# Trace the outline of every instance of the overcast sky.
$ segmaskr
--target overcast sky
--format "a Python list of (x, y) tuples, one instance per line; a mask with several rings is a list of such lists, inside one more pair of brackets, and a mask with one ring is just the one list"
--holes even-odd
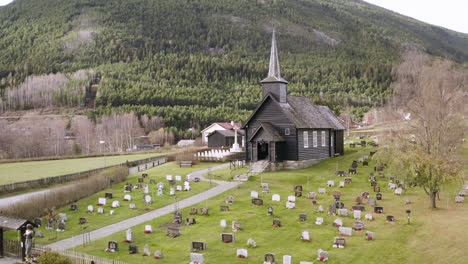
[[(370, 3), (386, 8), (407, 16), (435, 25), (440, 26), (464, 33), (468, 33), (468, 0), (364, 0)], [(0, 6), (10, 3), (13, 0), (0, 0)]]

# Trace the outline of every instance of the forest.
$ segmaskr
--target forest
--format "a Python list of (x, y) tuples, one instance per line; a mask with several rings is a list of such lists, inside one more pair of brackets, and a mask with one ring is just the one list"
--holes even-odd
[(48, 107), (78, 108), (93, 121), (113, 113), (122, 114), (132, 112), (140, 118), (144, 115), (163, 118), (165, 126), (183, 130), (192, 127), (199, 129), (215, 121), (244, 121), (260, 100), (261, 88), (258, 81), (266, 77), (272, 28), (277, 30), (282, 75), (289, 83), (289, 94), (309, 97), (317, 103), (329, 105), (338, 115), (348, 108), (358, 121), (369, 108), (384, 104), (391, 92), (390, 86), (394, 79), (393, 69), (400, 63), (400, 53), (405, 50), (419, 50), (434, 56), (446, 57), (461, 63), (468, 62), (468, 36), (414, 20), (360, 1), (328, 0), (175, 0), (171, 1), (153, 0), (16, 0), (12, 4), (0, 8), (0, 110), (7, 111)]

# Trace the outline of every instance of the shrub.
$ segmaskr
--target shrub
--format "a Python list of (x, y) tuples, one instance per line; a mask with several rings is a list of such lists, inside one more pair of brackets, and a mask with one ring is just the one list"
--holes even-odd
[(72, 264), (72, 261), (67, 257), (61, 255), (55, 252), (47, 251), (40, 256), (39, 256), (37, 260), (38, 264)]

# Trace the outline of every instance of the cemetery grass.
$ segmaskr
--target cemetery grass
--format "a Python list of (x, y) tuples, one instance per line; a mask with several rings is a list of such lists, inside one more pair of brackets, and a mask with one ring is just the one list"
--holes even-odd
[(136, 154), (96, 157), (68, 159), (60, 160), (38, 161), (11, 163), (0, 164), (0, 184), (6, 184), (16, 182), (25, 181), (79, 172), (122, 163), (163, 155), (168, 154), (169, 153), (148, 153), (144, 154)]
[[(317, 263), (317, 249), (329, 251), (331, 263), (466, 263), (466, 235), (460, 230), (468, 230), (468, 208), (466, 204), (454, 204), (454, 194), (461, 188), (459, 183), (447, 185), (441, 195), (439, 204), (442, 209), (430, 210), (428, 197), (419, 189), (405, 190), (402, 196), (395, 196), (392, 190), (387, 189), (388, 178), (378, 180), (384, 198), (376, 204), (384, 207), (385, 214), (373, 214), (375, 220), (371, 222), (364, 220), (366, 230), (375, 232), (376, 241), (365, 241), (364, 236), (365, 231), (353, 232), (353, 236), (346, 238), (346, 249), (336, 249), (332, 247), (334, 237), (338, 236), (337, 228), (331, 225), (336, 218), (342, 218), (346, 227), (353, 227), (352, 211), (349, 217), (336, 217), (327, 215), (327, 206), (333, 202), (332, 190), (339, 190), (343, 193), (341, 199), (345, 204), (345, 208), (350, 209), (355, 203), (355, 198), (367, 190), (375, 200), (375, 195), (368, 181), (368, 176), (376, 162), (372, 160), (369, 167), (359, 166), (357, 175), (353, 176), (353, 183), (347, 184), (344, 189), (326, 187), (326, 180), (334, 180), (336, 185), (344, 178), (333, 176), (336, 169), (347, 170), (353, 161), (369, 153), (373, 148), (369, 147), (362, 149), (357, 147), (353, 149), (346, 148), (346, 155), (325, 161), (310, 168), (296, 171), (283, 171), (264, 173), (251, 178), (240, 186), (194, 206), (198, 208), (209, 207), (210, 216), (195, 215), (197, 224), (181, 227), (181, 236), (174, 239), (166, 238), (166, 229), (160, 228), (171, 221), (173, 216), (167, 215), (132, 228), (134, 235), (134, 244), (138, 245), (139, 254), (133, 255), (128, 254), (128, 244), (123, 242), (125, 238), (125, 231), (118, 232), (108, 237), (95, 241), (88, 245), (76, 247), (75, 250), (98, 256), (120, 260), (130, 263), (154, 263), (154, 258), (141, 256), (145, 244), (149, 245), (152, 255), (156, 249), (162, 250), (165, 258), (156, 261), (160, 263), (189, 263), (189, 258), (191, 241), (203, 241), (207, 243), (207, 250), (202, 252), (207, 263), (261, 263), (265, 253), (276, 253), (277, 262), (282, 263), (282, 255), (293, 255), (293, 264), (303, 260)], [(318, 205), (312, 205), (311, 201), (303, 197), (297, 198), (296, 209), (286, 210), (285, 205), (288, 195), (293, 195), (294, 184), (302, 184), (305, 192), (312, 191), (317, 193), (319, 186), (327, 188), (327, 195), (318, 195), (318, 203), (324, 207), (325, 213), (317, 213)], [(244, 229), (235, 233), (235, 243), (226, 244), (220, 241), (220, 233), (233, 233), (230, 227), (231, 221), (241, 221)], [(256, 190), (264, 200), (264, 205), (256, 207), (251, 205), (250, 190)], [(220, 212), (219, 205), (225, 205), (225, 196), (233, 195), (236, 200), (228, 212)], [(115, 253), (103, 252), (111, 240), (119, 242), (120, 251)], [(247, 248), (250, 255), (246, 259), (236, 258), (236, 249)], [(270, 194), (262, 194), (260, 185), (261, 180), (270, 184)], [(311, 242), (300, 241), (302, 231), (310, 231)], [(283, 226), (278, 228), (271, 227), (273, 218), (281, 218)], [(257, 243), (257, 248), (248, 248), (245, 241), (252, 237)], [(411, 224), (407, 226), (406, 209), (413, 210)], [(153, 234), (143, 234), (145, 224), (152, 224)], [(307, 213), (308, 219), (304, 222), (298, 222), (298, 213)], [(281, 202), (271, 202), (271, 196), (276, 193), (281, 195)], [(315, 224), (315, 217), (324, 217), (324, 224), (320, 226)], [(274, 207), (274, 217), (267, 216), (267, 209), (270, 205)], [(225, 230), (219, 226), (220, 219), (226, 219), (228, 226)], [(396, 222), (385, 222), (386, 214), (395, 216)], [(190, 207), (181, 210), (184, 219), (189, 216)], [(373, 211), (364, 199), (365, 210), (363, 214)], [(405, 198), (410, 198), (412, 203), (405, 206)]]
[[(110, 188), (99, 192), (76, 202), (79, 208), (78, 211), (69, 211), (70, 205), (64, 207), (57, 210), (57, 213), (66, 213), (68, 217), (67, 226), (67, 230), (63, 232), (58, 232), (45, 229), (46, 221), (45, 216), (43, 219), (43, 226), (34, 230), (43, 232), (45, 238), (35, 237), (35, 243), (40, 244), (49, 244), (63, 239), (82, 234), (82, 226), (88, 226), (87, 231), (92, 231), (111, 224), (119, 222), (132, 217), (137, 216), (173, 203), (175, 200), (174, 196), (169, 196), (169, 185), (166, 179), (166, 175), (181, 175), (184, 181), (186, 175), (194, 171), (200, 170), (219, 165), (219, 163), (201, 163), (192, 167), (184, 167), (180, 168), (176, 162), (170, 162), (152, 168), (148, 170), (130, 175), (124, 182), (114, 185)], [(145, 183), (150, 185), (150, 194), (153, 198), (153, 203), (148, 205), (144, 205), (144, 195), (142, 190), (134, 190), (130, 193), (123, 193), (125, 183), (130, 182), (135, 186), (142, 173), (147, 173), (149, 177), (145, 179)], [(176, 192), (178, 201), (204, 191), (217, 185), (214, 182), (211, 187), (208, 182), (191, 183), (191, 191), (180, 191)], [(107, 203), (104, 207), (104, 214), (97, 214), (97, 208), (98, 198), (104, 198), (107, 191), (113, 193), (113, 199), (107, 199)], [(150, 184), (149, 179), (156, 179), (156, 182), (165, 182), (164, 196), (157, 196), (157, 189), (156, 184)], [(121, 207), (112, 209), (116, 212), (113, 216), (109, 215), (112, 201), (119, 201)], [(16, 239), (16, 232), (9, 231), (5, 233), (7, 239)], [(78, 225), (80, 217), (87, 217), (88, 224), (83, 225)], [(123, 201), (124, 194), (131, 194), (132, 201)], [(94, 213), (87, 213), (87, 205), (94, 205)], [(130, 209), (128, 205), (132, 203), (136, 204), (137, 209)], [(183, 181), (177, 183), (183, 185)]]
[(219, 180), (226, 181), (233, 181), (234, 176), (246, 173), (249, 171), (248, 167), (242, 167), (230, 169), (231, 168), (228, 167), (224, 168), (208, 172), (203, 175), (204, 178), (209, 179)]

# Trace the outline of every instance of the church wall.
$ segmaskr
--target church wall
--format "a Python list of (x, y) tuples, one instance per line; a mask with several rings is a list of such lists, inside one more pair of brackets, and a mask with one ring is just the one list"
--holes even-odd
[[(282, 149), (281, 157), (286, 160), (297, 160), (297, 152), (296, 131), (295, 127), (289, 119), (285, 115), (280, 107), (271, 99), (267, 99), (262, 106), (256, 113), (252, 118), (248, 124), (247, 133), (247, 138), (250, 139), (250, 138), (257, 128), (259, 128), (262, 122), (268, 122), (272, 124), (272, 125), (286, 141)], [(247, 150), (247, 158), (251, 161), (251, 145)], [(285, 136), (285, 128), (289, 128), (290, 134)]]
[[(298, 134), (298, 144), (299, 160), (323, 159), (330, 157), (330, 133), (328, 129), (299, 129)], [(303, 132), (308, 130), (308, 148), (304, 148), (304, 139)], [(317, 131), (317, 147), (314, 147), (313, 142), (313, 131)], [(322, 131), (325, 131), (325, 146), (322, 146)]]

